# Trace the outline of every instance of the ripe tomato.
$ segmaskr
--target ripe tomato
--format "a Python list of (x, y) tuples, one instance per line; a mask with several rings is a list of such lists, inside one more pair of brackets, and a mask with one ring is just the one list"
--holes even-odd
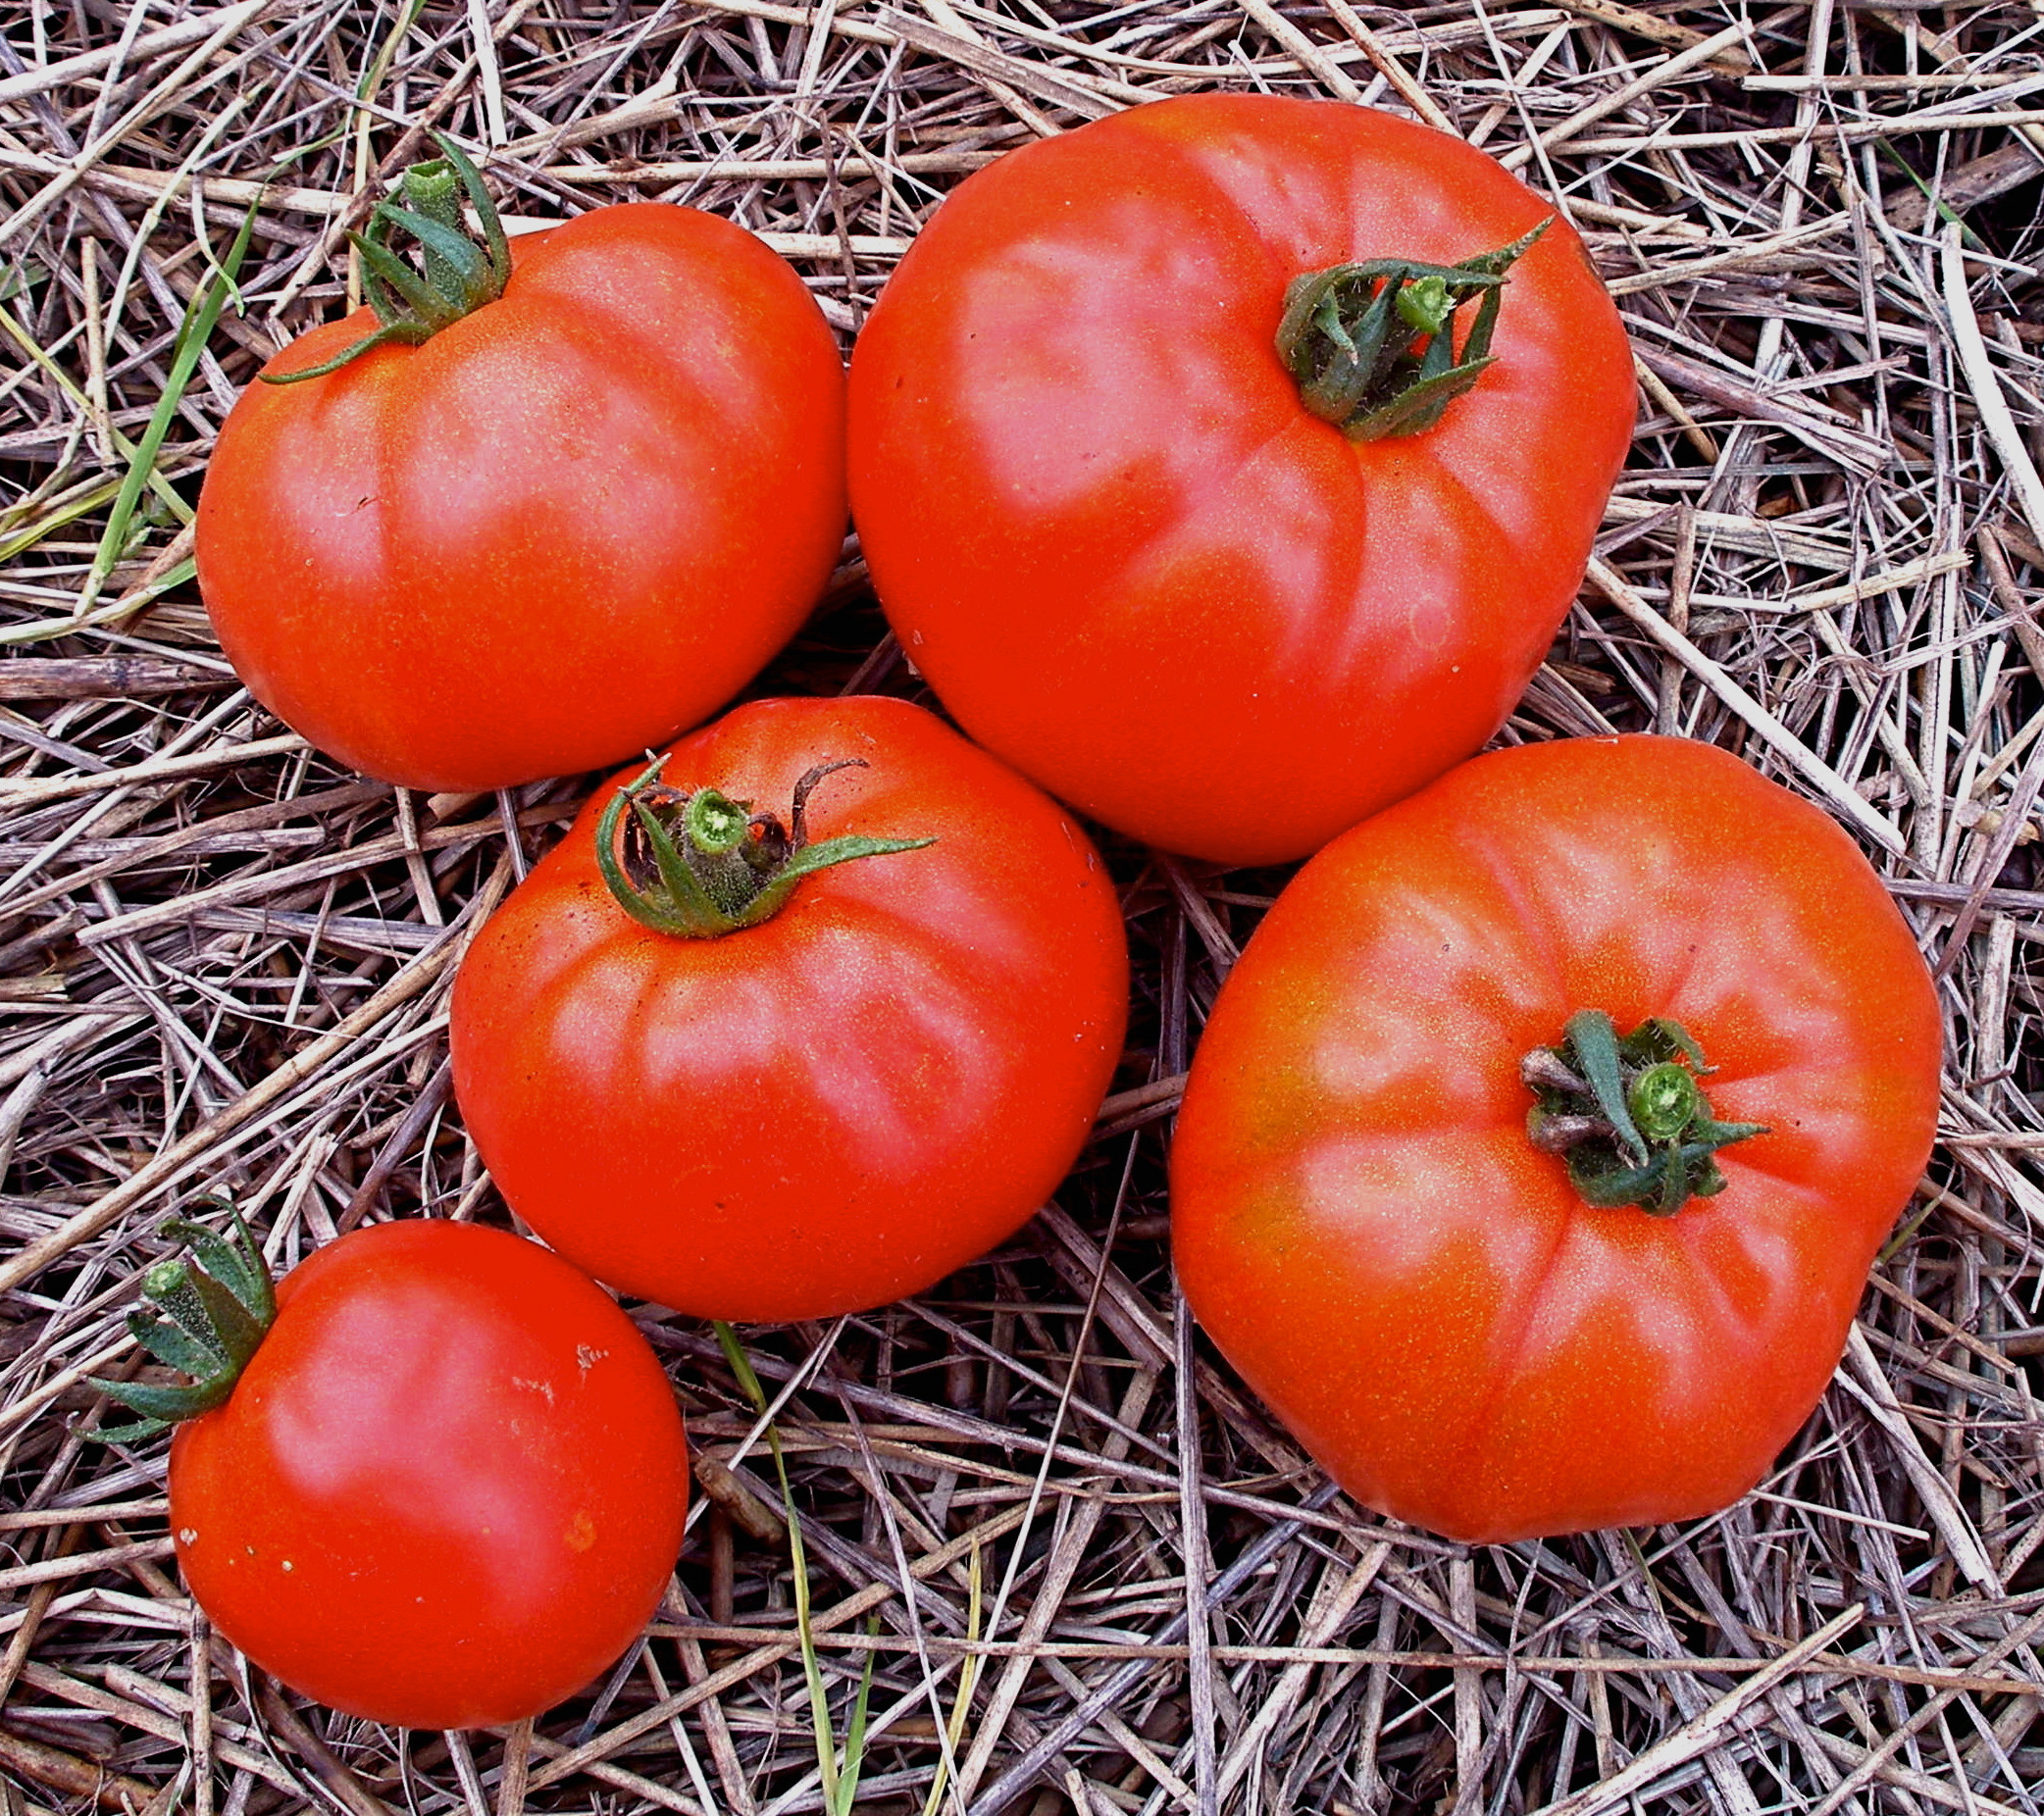
[[(1912, 934), (1855, 845), (1823, 815), (1720, 751), (1676, 739), (1630, 737), (1516, 748), (1479, 758), (1335, 841), (1286, 889), (1228, 979), (1196, 1056), (1172, 1154), (1173, 1242), (1186, 1293), (1221, 1350), (1339, 1482), (1369, 1506), (1469, 1542), (1707, 1515), (1750, 1489), (1811, 1410), (1837, 1361), (1871, 1259), (1920, 1176), (1935, 1130), (1941, 1050), (1937, 1002)], [(1670, 1214), (1658, 1180), (1644, 1182), (1647, 1207), (1614, 1203), (1612, 1122), (1551, 1086), (1580, 1011), (1652, 1048), (1671, 1085), (1735, 1129), (1727, 1146), (1675, 1163), (1698, 1193)], [(1704, 1075), (1664, 1024), (1675, 1023), (1714, 1070)], [(1681, 1140), (1705, 1147), (1724, 1135), (1700, 1120)]]
[[(768, 919), (693, 938), (641, 926), (605, 884), (597, 836), (620, 784), (599, 791), (566, 837), (485, 926), (466, 957), (453, 993), (451, 1046), (464, 1119), (505, 1198), (549, 1243), (611, 1286), (698, 1316), (773, 1322), (872, 1307), (924, 1288), (1014, 1232), (1057, 1185), (1085, 1142), (1121, 1051), (1127, 996), (1127, 951), (1113, 884), (1085, 835), (1037, 790), (915, 705), (887, 698), (780, 699), (744, 705), (665, 756), (660, 803), (681, 845), (690, 804), (718, 803), (729, 832), (723, 870), (698, 850), (690, 861), (733, 901), (792, 846), (797, 865), (862, 836), (929, 840), (807, 874)], [(795, 799), (792, 829), (763, 821)]]
[(496, 1726), (529, 1717), (582, 1689), (636, 1638), (659, 1602), (681, 1545), (689, 1470), (673, 1392), (643, 1337), (602, 1291), (557, 1256), (504, 1232), (430, 1219), (367, 1227), (317, 1250), (278, 1286), (278, 1317), (224, 1404), (178, 1428), (170, 1463), (171, 1524), (185, 1583), (218, 1628), (266, 1671), (342, 1712), (405, 1726), (439, 1729)]
[(1477, 150), (1367, 108), (1282, 98), (1202, 94), (1141, 107), (1022, 149), (961, 184), (906, 255), (858, 340), (851, 368), (851, 477), (853, 512), (880, 597), (907, 652), (971, 735), (1082, 811), (1159, 846), (1233, 863), (1296, 859), (1480, 747), (1511, 709), (1572, 599), (1634, 420), (1634, 378), (1619, 320), (1574, 233), (1559, 219), (1508, 269), (1489, 368), (1426, 430), (1359, 441), (1311, 412), (1275, 345), (1293, 280), (1354, 260), (1463, 261), (1504, 250), (1553, 215), (1550, 207)]
[[(481, 790), (615, 762), (699, 721), (737, 691), (792, 634), (828, 580), (845, 530), (842, 363), (831, 331), (792, 269), (740, 227), (691, 209), (647, 204), (602, 208), (512, 243), (515, 268), (502, 294), (415, 345), (383, 345), (327, 376), (285, 385), (251, 383), (225, 424), (201, 495), (196, 529), (199, 581), (223, 646), (253, 694), (315, 744), (367, 773), (420, 788)], [(377, 324), (367, 310), (305, 334), (265, 368), (272, 375), (308, 369), (361, 339)]]

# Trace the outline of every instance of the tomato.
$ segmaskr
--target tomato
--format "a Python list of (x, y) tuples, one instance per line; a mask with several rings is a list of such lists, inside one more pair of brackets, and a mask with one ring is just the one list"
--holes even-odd
[[(1680, 740), (1635, 736), (1523, 747), (1480, 757), (1329, 845), (1281, 895), (1228, 979), (1196, 1055), (1171, 1160), (1173, 1244), (1185, 1291), (1214, 1342), (1347, 1490), (1378, 1510), (1470, 1542), (1704, 1516), (1750, 1489), (1813, 1408), (1840, 1355), (1870, 1262), (1920, 1176), (1935, 1132), (1941, 1048), (1937, 1001), (1912, 934), (1856, 846), (1825, 816), (1718, 750)], [(1628, 1111), (1653, 1157), (1645, 1170), (1617, 1151), (1615, 1116), (1556, 1082), (1591, 1063), (1582, 1043), (1625, 1036)], [(1661, 1090), (1703, 1105), (1688, 1128), (1650, 1130)]]
[[(793, 633), (829, 580), (845, 532), (843, 369), (832, 333), (792, 269), (740, 227), (692, 209), (647, 204), (601, 208), (512, 243), (514, 269), (502, 293), (416, 345), (384, 344), (323, 378), (249, 386), (224, 426), (199, 502), (196, 550), (200, 585), (224, 649), (255, 696), (319, 747), (369, 774), (423, 789), (482, 790), (616, 762), (700, 721), (737, 691)], [(368, 335), (377, 320), (366, 310), (304, 334), (265, 369), (273, 377), (316, 366)]]
[(1162, 847), (1236, 864), (1296, 859), (1480, 747), (1516, 701), (1572, 599), (1634, 420), (1634, 378), (1619, 320), (1574, 233), (1559, 218), (1508, 269), (1487, 369), (1430, 429), (1361, 441), (1311, 411), (1275, 344), (1294, 278), (1347, 262), (1394, 259), (1455, 264), (1510, 248), (1554, 211), (1489, 158), (1452, 138), (1368, 109), (1295, 99), (1208, 94), (1142, 106), (1018, 151), (958, 186), (897, 268), (853, 350), (850, 408), (852, 507), (878, 593), (906, 651), (970, 735), (1089, 815)]
[[(484, 928), (456, 979), (450, 1034), (457, 1095), (469, 1130), (510, 1206), (552, 1245), (612, 1286), (701, 1317), (776, 1322), (872, 1307), (923, 1289), (1017, 1230), (1059, 1183), (1085, 1142), (1121, 1052), (1127, 998), (1127, 953), (1114, 886), (1085, 835), (1037, 790), (915, 705), (887, 698), (779, 699), (746, 704), (666, 755), (658, 802), (679, 845), (704, 803), (715, 805), (723, 864), (695, 847), (690, 862), (756, 923), (688, 937), (640, 924), (606, 884), (600, 860), (624, 808), (614, 782)], [(852, 858), (746, 895), (792, 850), (796, 867), (848, 852)], [(648, 895), (672, 909), (674, 892), (655, 883)]]
[(259, 1665), (300, 1691), (349, 1714), (415, 1728), (495, 1727), (534, 1715), (583, 1688), (634, 1641), (661, 1599), (681, 1544), (688, 1474), (681, 1421), (669, 1384), (642, 1336), (603, 1292), (558, 1256), (501, 1231), (431, 1219), (365, 1227), (316, 1251), (279, 1284), (277, 1318), (224, 1404), (179, 1428), (169, 1464), (170, 1520), (185, 1583), (218, 1629)]

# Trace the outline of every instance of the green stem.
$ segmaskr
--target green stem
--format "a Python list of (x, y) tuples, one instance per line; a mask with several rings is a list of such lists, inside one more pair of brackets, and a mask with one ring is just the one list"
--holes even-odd
[(1718, 1123), (1697, 1080), (1712, 1073), (1699, 1044), (1678, 1022), (1653, 1017), (1621, 1040), (1609, 1014), (1585, 1009), (1569, 1017), (1559, 1045), (1534, 1049), (1521, 1064), (1521, 1077), (1537, 1100), (1528, 1114), (1528, 1139), (1543, 1152), (1566, 1154), (1571, 1181), (1586, 1202), (1605, 1209), (1631, 1205), (1658, 1216), (1672, 1216), (1690, 1200), (1722, 1192), (1727, 1183), (1714, 1158), (1717, 1150), (1767, 1132), (1763, 1125)]
[[(447, 230), (468, 245), (461, 216), (461, 192), (459, 179), (451, 163), (443, 157), (407, 168), (401, 182), (405, 211)], [(441, 295), (454, 294), (460, 287), (464, 272), (431, 242), (421, 240), (426, 280)]]
[[(1448, 268), (1396, 258), (1346, 264), (1303, 275), (1289, 284), (1276, 345), (1306, 408), (1355, 440), (1368, 441), (1424, 432), (1438, 425), (1449, 404), (1471, 389), (1495, 361), (1489, 352), (1508, 269), (1548, 228), (1553, 216), (1516, 241)], [(1455, 345), (1455, 316), (1466, 302), (1480, 298), (1475, 319), (1458, 353)]]
[[(821, 779), (843, 768), (866, 767), (862, 759), (845, 759), (814, 766), (794, 785), (789, 824), (708, 786), (679, 791), (657, 782), (664, 757), (611, 796), (594, 831), (598, 868), (618, 904), (642, 924), (674, 937), (719, 937), (762, 923), (783, 909), (801, 880), (838, 864), (914, 850), (936, 842), (931, 838), (889, 839), (853, 833), (812, 844), (807, 837), (806, 804)], [(629, 832), (621, 852), (620, 824)]]
[[(293, 371), (260, 375), (270, 384), (295, 383), (329, 375), (382, 344), (417, 344), (500, 297), (512, 272), (508, 241), (481, 174), (450, 137), (434, 133), (443, 156), (407, 169), (396, 199), (384, 199), (374, 208), (365, 231), (348, 235), (362, 262), (367, 295), (380, 327), (324, 363)], [(390, 233), (401, 228), (419, 243), (424, 272), (413, 269), (389, 244)], [(483, 227), (481, 243), (463, 226), (461, 200), (465, 192)]]
[(227, 1204), (234, 1228), (231, 1238), (177, 1216), (165, 1221), (161, 1233), (179, 1247), (189, 1248), (197, 1265), (180, 1258), (166, 1259), (145, 1270), (140, 1290), (147, 1304), (129, 1314), (129, 1333), (159, 1361), (194, 1378), (191, 1387), (177, 1387), (96, 1380), (88, 1384), (144, 1417), (130, 1425), (100, 1429), (92, 1435), (104, 1442), (129, 1442), (150, 1437), (225, 1402), (275, 1320), (276, 1302), (269, 1269), (237, 1210)]

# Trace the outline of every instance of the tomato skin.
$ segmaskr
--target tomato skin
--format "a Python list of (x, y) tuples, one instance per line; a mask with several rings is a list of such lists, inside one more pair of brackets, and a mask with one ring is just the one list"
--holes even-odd
[[(385, 346), (326, 377), (287, 386), (251, 382), (225, 425), (201, 495), (197, 524), (199, 583), (224, 648), (256, 697), (314, 743), (364, 772), (414, 787), (482, 790), (616, 762), (699, 721), (739, 689), (794, 632), (828, 581), (845, 531), (843, 368), (832, 332), (792, 268), (739, 227), (691, 209), (639, 203), (600, 209), (512, 242), (515, 270), (503, 296), (415, 347)], [(265, 370), (297, 371), (332, 356), (376, 327), (365, 309), (299, 338)]]
[(681, 1545), (689, 1477), (682, 1426), (670, 1386), (642, 1337), (604, 1292), (556, 1255), (501, 1231), (425, 1218), (364, 1228), (319, 1249), (279, 1284), (279, 1318), (224, 1406), (179, 1428), (170, 1463), (171, 1524), (186, 1584), (217, 1627), (262, 1668), (341, 1712), (431, 1730), (497, 1726), (536, 1714), (578, 1690), (617, 1658), (657, 1607)]
[(1158, 846), (1236, 864), (1296, 859), (1480, 747), (1511, 710), (1571, 601), (1634, 421), (1634, 372), (1616, 313), (1572, 230), (1559, 219), (1510, 272), (1493, 348), (1501, 360), (1430, 433), (1361, 445), (1306, 412), (1272, 344), (1290, 278), (1346, 261), (1397, 255), (1449, 264), (1508, 244), (1553, 211), (1488, 157), (1446, 136), (1369, 109), (1297, 99), (1208, 94), (1142, 106), (1022, 149), (961, 183), (913, 244), (859, 337), (850, 369), (853, 512), (880, 597), (906, 651), (970, 735), (1086, 813)]
[(507, 1201), (552, 1245), (608, 1284), (694, 1315), (765, 1323), (869, 1308), (923, 1289), (1019, 1229), (1064, 1176), (1085, 1141), (1122, 1051), (1128, 960), (1115, 888), (1084, 833), (1037, 790), (916, 706), (889, 698), (748, 703), (676, 748), (662, 774), (673, 787), (708, 786), (785, 815), (796, 780), (818, 763), (857, 756), (870, 766), (831, 774), (808, 801), (809, 836), (935, 837), (923, 848), (856, 861), (807, 877), (773, 919), (717, 939), (673, 938), (631, 920), (597, 875), (593, 830), (610, 783), (478, 935), (455, 984), (450, 1036), (457, 1095), (468, 1127)]
[[(1634, 736), (1523, 747), (1481, 757), (1337, 840), (1303, 871), (1257, 931), (1222, 991), (1195, 1058), (1172, 1155), (1173, 1243), (1181, 1281), (1202, 1324), (1247, 1380), (1349, 1492), (1381, 1511), (1473, 1543), (1702, 1516), (1731, 1503), (1758, 1481), (1814, 1405), (1839, 1356), (1870, 1263), (1920, 1176), (1935, 1132), (1941, 1049), (1936, 997), (1911, 933), (1855, 845), (1822, 814), (1720, 751), (1677, 739)], [(1771, 1129), (1718, 1152), (1727, 1189), (1665, 1218), (1585, 1206), (1559, 1158), (1531, 1148), (1518, 1062), (1582, 1007), (1602, 1008), (1626, 1032), (1653, 1015), (1680, 1021), (1717, 1070), (1703, 1083), (1716, 1117)]]

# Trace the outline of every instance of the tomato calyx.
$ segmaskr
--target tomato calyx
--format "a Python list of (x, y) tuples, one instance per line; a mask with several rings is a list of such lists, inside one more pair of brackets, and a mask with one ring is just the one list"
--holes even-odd
[(88, 1384), (144, 1417), (128, 1425), (100, 1428), (91, 1436), (104, 1442), (130, 1442), (146, 1438), (225, 1402), (276, 1318), (276, 1300), (270, 1271), (237, 1209), (218, 1199), (234, 1223), (231, 1238), (179, 1216), (166, 1220), (160, 1233), (178, 1246), (191, 1249), (196, 1265), (175, 1256), (151, 1265), (142, 1275), (141, 1292), (147, 1304), (129, 1313), (128, 1330), (138, 1343), (160, 1361), (194, 1378), (189, 1387), (93, 1379)]
[(1699, 1044), (1678, 1022), (1652, 1017), (1621, 1040), (1611, 1018), (1601, 1010), (1580, 1010), (1568, 1019), (1560, 1045), (1533, 1049), (1521, 1063), (1521, 1078), (1537, 1099), (1527, 1118), (1529, 1140), (1543, 1152), (1566, 1155), (1572, 1184), (1587, 1203), (1602, 1208), (1635, 1206), (1657, 1216), (1672, 1216), (1693, 1197), (1714, 1196), (1728, 1183), (1713, 1159), (1716, 1150), (1769, 1131), (1762, 1125), (1717, 1122), (1698, 1082), (1712, 1073)]
[[(1508, 269), (1552, 226), (1552, 216), (1517, 240), (1451, 267), (1399, 258), (1339, 265), (1300, 276), (1288, 285), (1276, 345), (1307, 410), (1359, 442), (1419, 433), (1436, 427), (1451, 402), (1467, 392), (1496, 361), (1489, 351)], [(1465, 303), (1480, 296), (1476, 315), (1457, 357), (1454, 331), (1456, 315)]]
[[(385, 198), (373, 209), (366, 231), (347, 235), (361, 259), (366, 293), (380, 325), (376, 330), (329, 360), (301, 370), (260, 376), (271, 384), (294, 383), (331, 374), (378, 346), (391, 343), (418, 345), (456, 321), (500, 298), (512, 269), (508, 241), (480, 172), (448, 136), (434, 133), (443, 156), (406, 169), (400, 188), (402, 203)], [(397, 227), (411, 233), (421, 248), (423, 274), (406, 262), (388, 242)], [(484, 236), (480, 245), (463, 225), (461, 196), (464, 191), (477, 213)]]
[[(663, 757), (611, 798), (598, 820), (595, 833), (598, 868), (617, 902), (634, 918), (660, 933), (679, 937), (718, 937), (764, 922), (782, 909), (801, 880), (838, 864), (913, 850), (936, 842), (932, 837), (890, 839), (852, 833), (810, 844), (805, 820), (808, 798), (822, 779), (842, 769), (868, 767), (863, 759), (839, 759), (814, 766), (795, 782), (788, 824), (709, 787), (676, 789), (658, 782)], [(631, 813), (621, 856), (619, 831), (628, 807)]]

